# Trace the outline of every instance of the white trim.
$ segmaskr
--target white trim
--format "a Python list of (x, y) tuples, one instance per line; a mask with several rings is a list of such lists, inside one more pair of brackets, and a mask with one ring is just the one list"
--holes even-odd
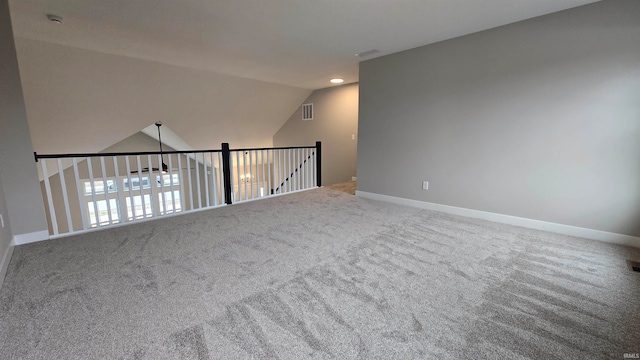
[(11, 243), (12, 246), (20, 245), (47, 240), (51, 239), (49, 233), (46, 229), (42, 231), (34, 232), (25, 234), (15, 235), (14, 236)]
[(0, 263), (0, 288), (1, 290), (6, 275), (7, 273), (8, 267), (13, 253), (14, 247), (10, 245), (7, 249)]
[(529, 228), (600, 241), (610, 243), (640, 248), (640, 237), (636, 237), (627, 235), (561, 224), (531, 219), (483, 211), (445, 205), (415, 200), (385, 195), (360, 191), (356, 190), (356, 196), (363, 198), (393, 203), (418, 208), (443, 212), (467, 217), (478, 218), (490, 221)]

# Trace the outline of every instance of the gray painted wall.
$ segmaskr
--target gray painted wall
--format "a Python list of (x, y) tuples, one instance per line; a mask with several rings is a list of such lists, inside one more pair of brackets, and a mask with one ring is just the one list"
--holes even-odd
[(0, 227), (0, 287), (1, 289), (4, 280), (11, 256), (11, 252), (12, 248), (10, 246), (12, 236), (6, 203), (4, 193), (2, 186), (2, 182), (0, 180), (0, 214), (2, 215), (4, 222), (4, 227)]
[[(0, 0), (0, 57), (0, 170), (0, 181), (4, 190), (4, 198), (6, 205), (1, 207), (2, 212), (9, 218), (12, 232), (11, 236), (23, 235), (47, 230), (42, 200), (40, 194), (36, 166), (33, 156), (33, 149), (30, 137), (20, 77), (7, 0)], [(0, 250), (5, 248), (12, 239), (3, 237), (0, 246)]]
[[(314, 103), (314, 119), (310, 121), (301, 121), (301, 107), (295, 112), (273, 137), (274, 147), (314, 145), (316, 140), (322, 141), (322, 181), (324, 186), (351, 180), (351, 176), (356, 176), (358, 109), (358, 83), (315, 90), (303, 103)], [(354, 134), (355, 139), (351, 140)]]
[[(600, 2), (364, 62), (360, 66), (360, 106), (358, 158), (358, 189), (362, 191), (564, 224), (640, 237), (640, 30), (640, 0), (617, 0)], [(423, 179), (431, 182), (429, 191), (420, 190)]]

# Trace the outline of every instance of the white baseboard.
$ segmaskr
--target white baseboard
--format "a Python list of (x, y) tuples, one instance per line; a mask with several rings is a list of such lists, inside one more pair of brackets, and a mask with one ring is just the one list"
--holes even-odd
[(20, 245), (47, 240), (50, 238), (49, 233), (46, 229), (42, 231), (34, 232), (25, 234), (15, 235), (14, 236), (11, 243), (12, 246)]
[(1, 289), (7, 272), (8, 268), (13, 252), (14, 248), (13, 246), (9, 246), (3, 255), (0, 262), (0, 289)]
[(356, 196), (368, 199), (383, 201), (418, 208), (443, 212), (467, 217), (478, 218), (490, 221), (545, 231), (616, 244), (640, 248), (640, 237), (635, 237), (627, 235), (561, 224), (507, 215), (476, 210), (445, 205), (415, 200), (385, 195), (360, 191), (356, 190)]

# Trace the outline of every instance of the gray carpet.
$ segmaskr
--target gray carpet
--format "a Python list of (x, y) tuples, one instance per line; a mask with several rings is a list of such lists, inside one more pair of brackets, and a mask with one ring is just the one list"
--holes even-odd
[(357, 187), (357, 182), (355, 181), (349, 181), (347, 182), (339, 183), (327, 186), (327, 188), (344, 192), (353, 195), (355, 195)]
[(624, 353), (640, 353), (640, 275), (628, 271), (624, 259), (640, 259), (640, 250), (367, 200), (329, 189), (319, 189), (280, 197), (16, 248), (0, 296), (0, 358), (5, 359), (525, 359), (623, 359)]

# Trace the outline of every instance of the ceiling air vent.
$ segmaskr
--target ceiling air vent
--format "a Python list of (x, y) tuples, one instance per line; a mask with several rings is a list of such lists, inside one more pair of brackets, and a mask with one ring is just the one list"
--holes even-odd
[(364, 51), (354, 55), (361, 58), (369, 57), (380, 53), (380, 51), (376, 49), (372, 49), (367, 51)]
[(302, 107), (302, 120), (312, 120), (313, 118), (313, 103), (309, 103), (307, 104), (303, 104)]

